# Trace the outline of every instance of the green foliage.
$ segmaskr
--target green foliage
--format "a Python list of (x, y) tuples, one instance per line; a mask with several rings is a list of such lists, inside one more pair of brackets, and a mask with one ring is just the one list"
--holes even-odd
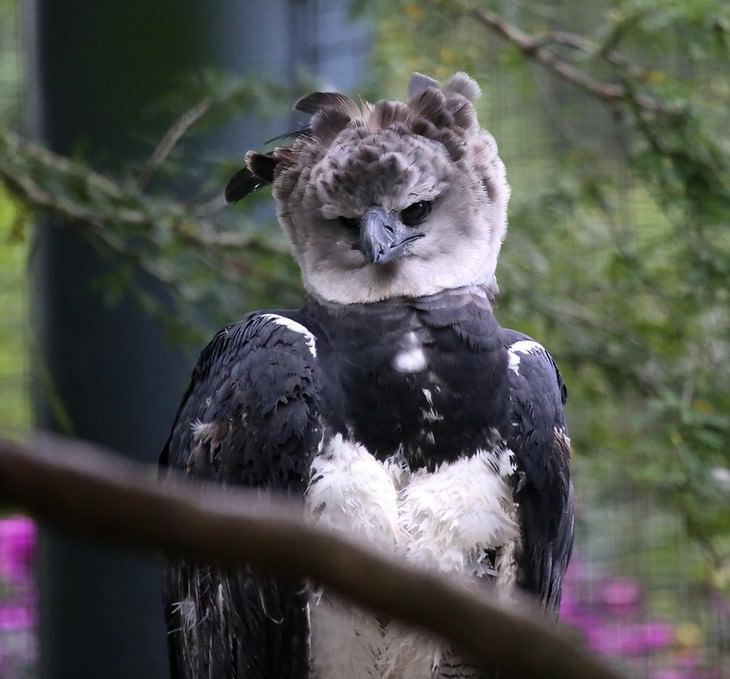
[(0, 428), (5, 436), (21, 436), (30, 426), (30, 408), (27, 388), (27, 368), (24, 351), (27, 323), (27, 292), (26, 271), (27, 247), (23, 237), (22, 217), (15, 202), (11, 200), (6, 191), (0, 189), (0, 308), (3, 312), (0, 316)]
[[(221, 188), (242, 162), (209, 160), (205, 167), (191, 160), (191, 152), (182, 139), (221, 124), (243, 109), (253, 116), (259, 108), (273, 109), (272, 101), (281, 101), (281, 91), (274, 86), (205, 73), (186, 86), (187, 96), (169, 96), (168, 105), (181, 112), (164, 137), (172, 142), (166, 150), (162, 141), (143, 165), (114, 178), (96, 173), (83, 160), (60, 157), (0, 127), (0, 175), (13, 193), (33, 208), (41, 209), (74, 225), (113, 265), (108, 276), (99, 281), (99, 290), (112, 305), (131, 288), (136, 292), (139, 303), (150, 313), (154, 313), (179, 340), (200, 344), (214, 328), (242, 315), (251, 304), (297, 303), (301, 298), (294, 263), (284, 256), (289, 250), (271, 216), (264, 222), (253, 220), (244, 209), (225, 207)], [(136, 285), (140, 272), (166, 284), (179, 306), (172, 314), (162, 302)], [(249, 209), (270, 197), (265, 189), (247, 203)], [(197, 166), (195, 177), (186, 168)], [(191, 183), (197, 188), (193, 195), (188, 187)]]

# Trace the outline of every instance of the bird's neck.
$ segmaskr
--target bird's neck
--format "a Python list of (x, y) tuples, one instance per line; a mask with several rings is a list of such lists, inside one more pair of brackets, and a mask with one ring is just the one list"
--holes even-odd
[[(478, 286), (468, 286), (418, 298), (397, 298), (364, 304), (340, 305), (311, 301), (304, 311), (307, 326), (318, 336), (318, 356), (325, 378), (324, 397), (329, 400), (331, 413), (338, 413), (337, 428), (351, 433), (379, 458), (383, 459), (402, 448), (408, 462), (432, 467), (489, 443), (493, 431), (504, 432), (508, 426), (507, 357), (501, 330), (493, 314), (488, 291)], [(485, 394), (491, 394), (491, 407), (484, 407)]]
[(419, 297), (405, 296), (398, 296), (365, 303), (341, 304), (323, 299), (314, 294), (310, 294), (305, 308), (336, 316), (366, 313), (378, 313), (390, 308), (426, 309), (432, 306), (460, 306), (468, 302), (472, 303), (485, 312), (490, 311), (497, 292), (496, 282), (491, 281), (482, 283), (443, 290), (433, 294)]

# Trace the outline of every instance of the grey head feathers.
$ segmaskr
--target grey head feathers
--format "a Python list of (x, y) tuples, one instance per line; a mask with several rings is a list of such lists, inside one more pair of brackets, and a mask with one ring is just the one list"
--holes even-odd
[[(494, 293), (497, 257), (506, 231), (509, 188), (493, 136), (480, 128), (474, 104), (480, 94), (480, 87), (467, 75), (459, 72), (442, 85), (427, 75), (415, 73), (410, 80), (408, 100), (356, 104), (351, 98), (336, 92), (316, 92), (299, 99), (294, 108), (311, 116), (309, 125), (296, 132), (290, 145), (283, 145), (266, 154), (248, 152), (245, 167), (230, 183), (225, 195), (235, 200), (266, 183), (272, 183), (279, 221), (291, 241), (307, 292), (322, 300), (337, 303), (371, 302), (394, 297), (418, 297), (465, 285), (484, 285)], [(376, 264), (363, 254), (371, 249), (362, 247), (362, 225), (375, 208), (382, 217), (383, 229), (402, 233), (396, 257), (384, 257)], [(414, 209), (424, 218), (413, 224)]]

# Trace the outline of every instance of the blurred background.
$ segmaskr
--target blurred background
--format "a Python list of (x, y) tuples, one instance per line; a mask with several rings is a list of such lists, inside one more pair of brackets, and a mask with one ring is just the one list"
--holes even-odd
[[(145, 462), (155, 463), (197, 353), (214, 330), (250, 309), (298, 305), (303, 295), (265, 189), (240, 206), (224, 207), (221, 190), (247, 150), (303, 122), (290, 111), (293, 100), (312, 89), (339, 89), (369, 100), (402, 96), (413, 69), (441, 78), (465, 69), (482, 85), (481, 120), (497, 139), (513, 190), (509, 231), (498, 270), (500, 322), (538, 338), (556, 357), (568, 385), (579, 522), (576, 547), (564, 594), (562, 621), (577, 638), (636, 677), (651, 679), (719, 679), (730, 675), (730, 6), (725, 0), (546, 0), (539, 2), (472, 0), (385, 1), (319, 0), (220, 1), (0, 0), (0, 436), (26, 440), (37, 427), (88, 439)], [(46, 529), (15, 513), (0, 515), (0, 678), (164, 678), (167, 673), (157, 563)]]

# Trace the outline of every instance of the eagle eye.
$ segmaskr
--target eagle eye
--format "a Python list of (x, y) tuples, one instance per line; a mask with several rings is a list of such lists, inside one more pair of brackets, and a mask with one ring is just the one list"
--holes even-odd
[(407, 226), (416, 226), (424, 222), (431, 212), (432, 203), (428, 201), (420, 201), (410, 205), (401, 211), (400, 216), (401, 221)]
[(337, 218), (341, 224), (350, 230), (354, 230), (359, 229), (360, 225), (360, 219), (355, 217), (347, 217), (341, 216)]

